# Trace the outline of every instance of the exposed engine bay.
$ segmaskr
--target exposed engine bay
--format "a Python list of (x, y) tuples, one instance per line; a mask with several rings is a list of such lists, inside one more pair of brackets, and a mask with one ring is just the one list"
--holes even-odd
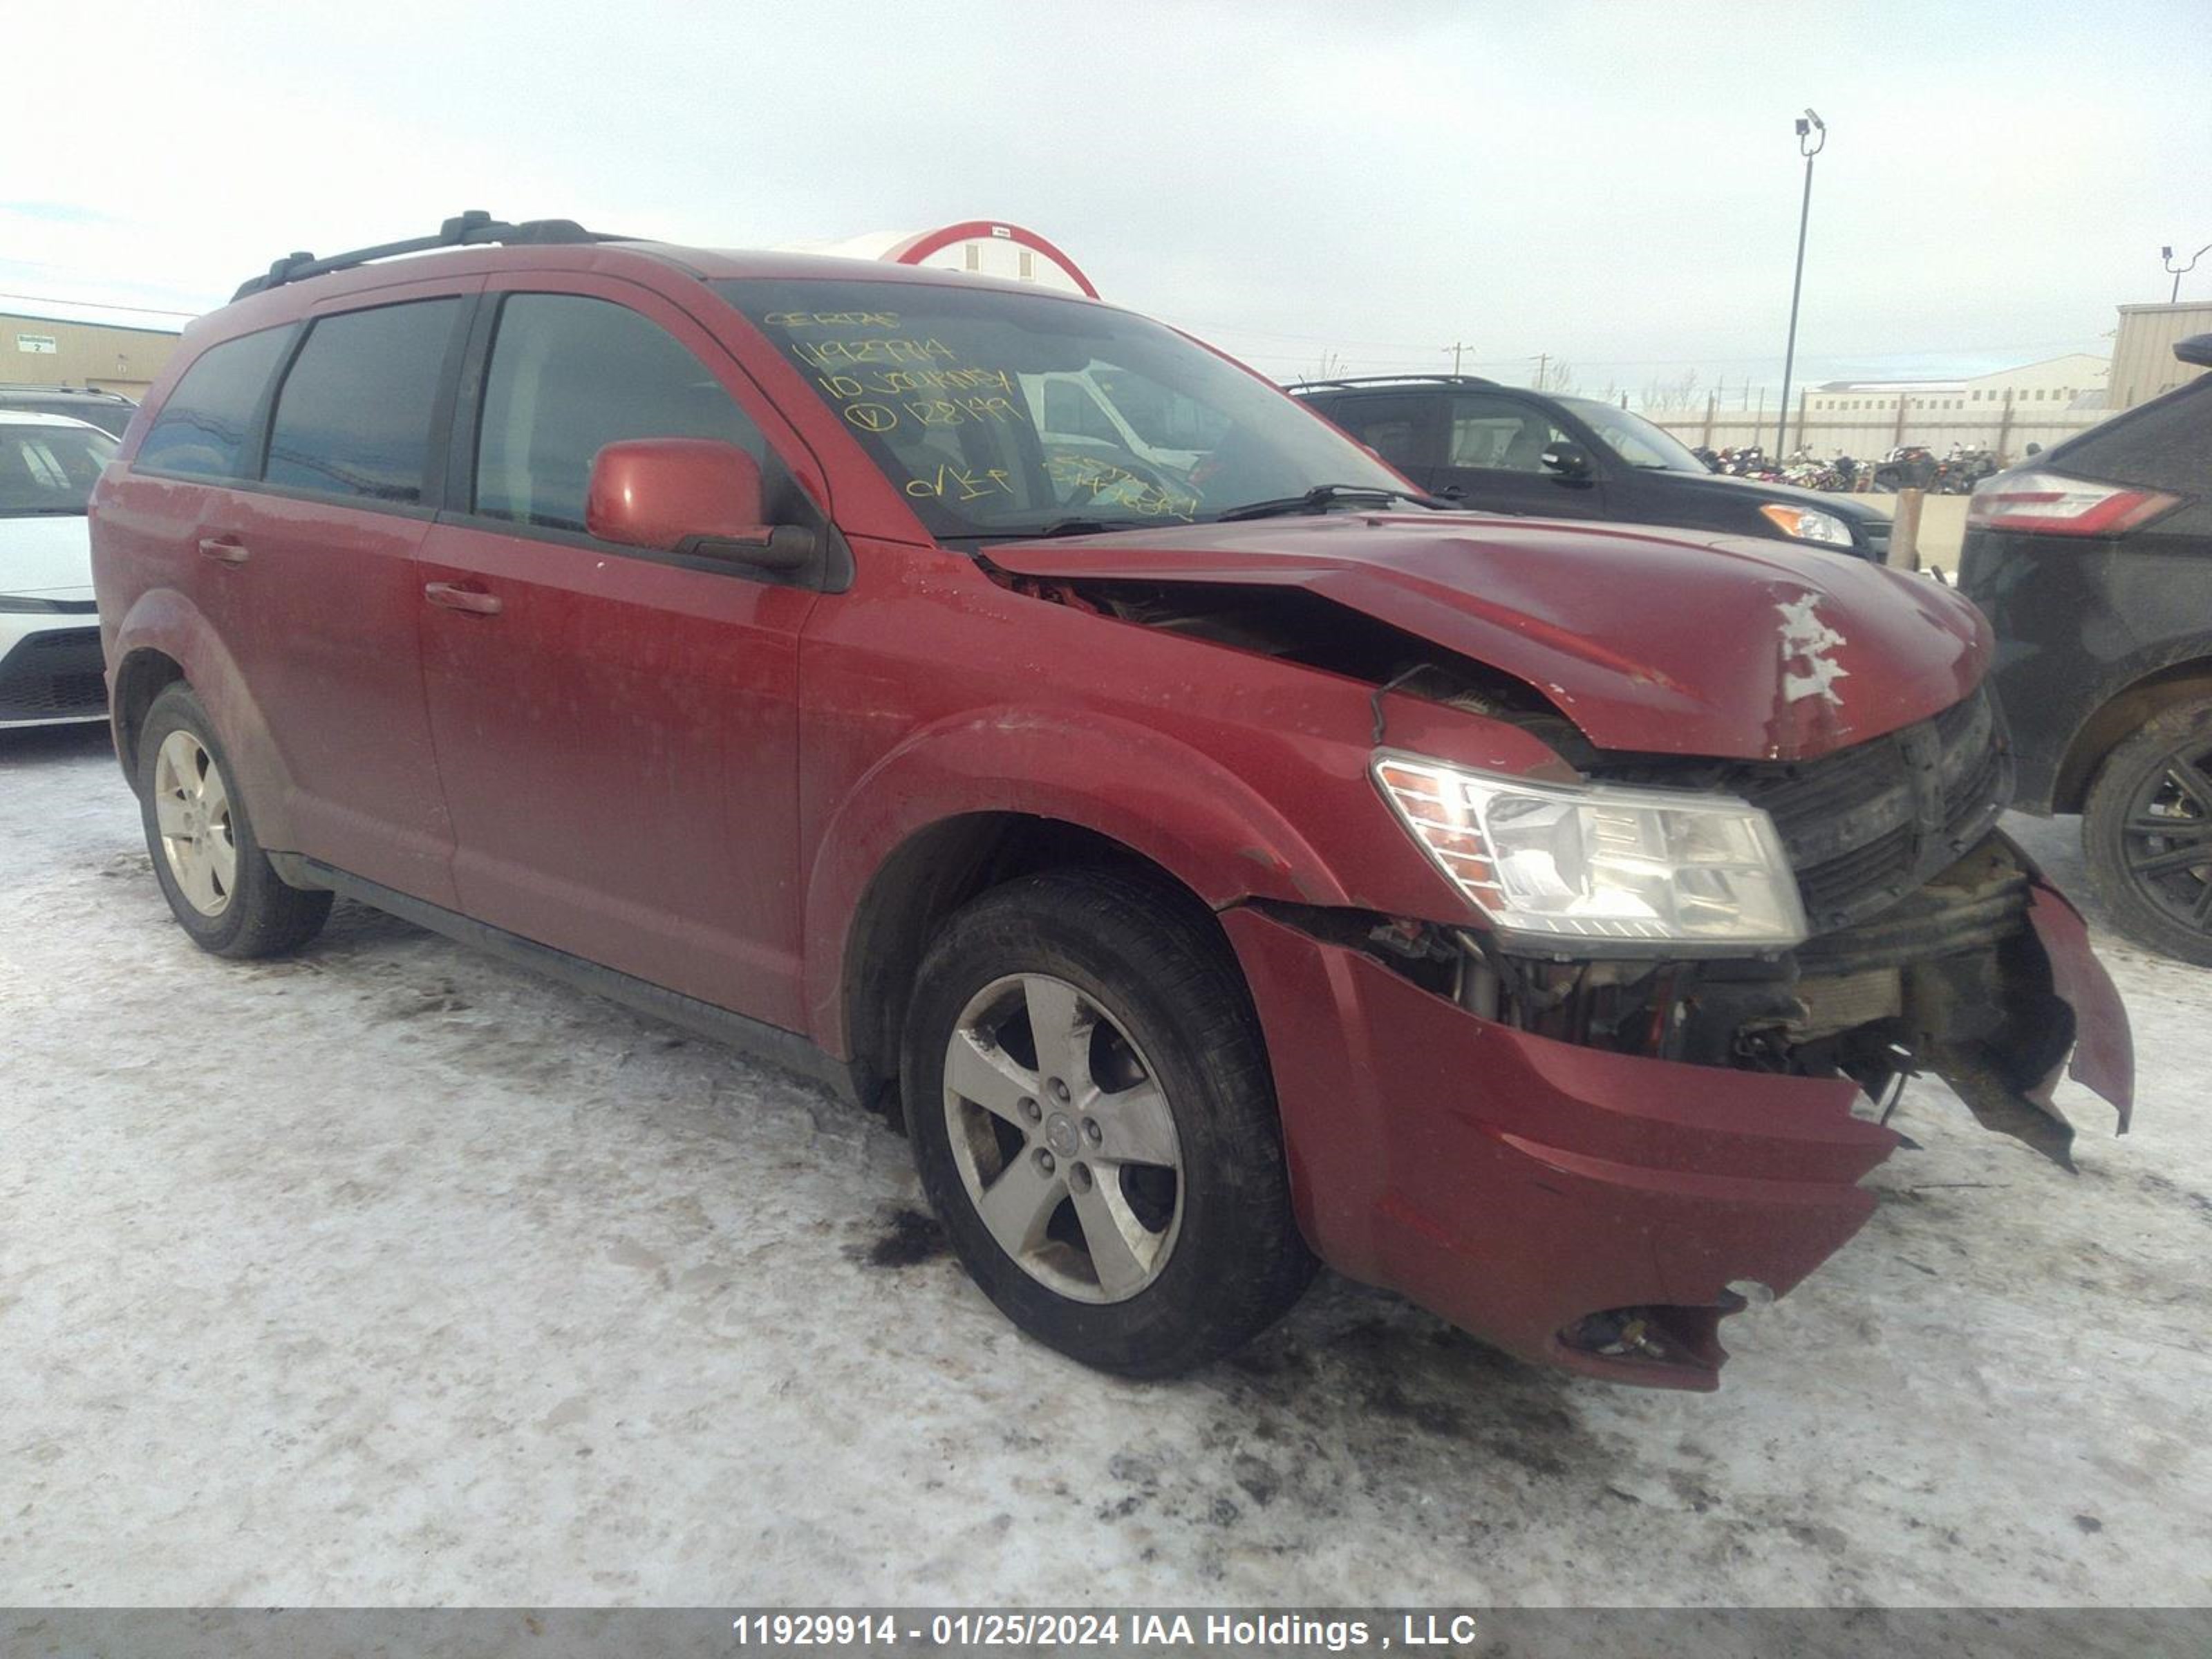
[(2075, 1012), (2053, 989), (2050, 965), (2028, 923), (2033, 866), (1995, 825), (2012, 797), (2013, 769), (2000, 718), (1982, 690), (1920, 723), (1808, 761), (1756, 762), (1603, 751), (1530, 686), (1358, 612), (1303, 591), (1213, 585), (1017, 580), (1042, 598), (1367, 680), (1376, 687), (1376, 741), (1384, 739), (1383, 693), (1419, 696), (1523, 727), (1589, 781), (1731, 794), (1766, 810), (1785, 844), (1814, 934), (1792, 951), (1675, 960), (1524, 943), (1473, 927), (1269, 905), (1307, 931), (1367, 951), (1429, 989), (1486, 1018), (1548, 1037), (1613, 1052), (1783, 1075), (1850, 1078), (1876, 1103), (1921, 1072), (1942, 1076), (1985, 1127), (2016, 1138), (2069, 1169), (2073, 1129), (2048, 1100), (2050, 1082), (2075, 1042)]

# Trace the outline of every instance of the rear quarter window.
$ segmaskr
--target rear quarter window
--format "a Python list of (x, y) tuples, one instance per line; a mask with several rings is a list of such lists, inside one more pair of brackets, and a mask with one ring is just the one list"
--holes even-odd
[(132, 465), (141, 470), (193, 477), (236, 478), (247, 447), (248, 428), (270, 378), (293, 335), (289, 325), (223, 342), (207, 349), (185, 372), (154, 418)]

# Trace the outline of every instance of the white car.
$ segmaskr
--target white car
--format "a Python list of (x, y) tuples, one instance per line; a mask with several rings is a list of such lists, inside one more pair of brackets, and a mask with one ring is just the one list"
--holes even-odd
[(100, 642), (90, 569), (86, 511), (88, 493), (118, 444), (111, 434), (88, 422), (64, 416), (0, 410), (0, 728), (105, 719), (106, 701)]

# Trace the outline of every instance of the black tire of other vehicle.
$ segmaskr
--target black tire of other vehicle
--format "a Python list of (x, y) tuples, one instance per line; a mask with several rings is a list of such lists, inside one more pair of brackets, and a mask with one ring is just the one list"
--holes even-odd
[[(138, 738), (137, 780), (143, 824), (156, 878), (179, 923), (201, 948), (221, 957), (242, 959), (273, 957), (295, 951), (323, 929), (334, 896), (327, 890), (301, 890), (282, 881), (262, 850), (226, 752), (197, 697), (181, 680), (167, 687), (149, 707)], [(228, 902), (214, 916), (201, 913), (179, 889), (162, 843), (155, 795), (156, 763), (165, 739), (177, 731), (185, 732), (204, 749), (228, 793), (232, 836), (237, 855), (236, 881)]]
[[(962, 1262), (981, 1289), (1021, 1329), (1084, 1364), (1125, 1376), (1155, 1378), (1188, 1370), (1238, 1348), (1286, 1312), (1309, 1285), (1316, 1267), (1292, 1218), (1286, 1163), (1263, 1038), (1240, 971), (1212, 916), (1186, 894), (1139, 873), (1083, 868), (1025, 877), (986, 892), (949, 919), (924, 957), (904, 1034), (902, 1079), (906, 1118), (922, 1184)], [(1021, 973), (1050, 975), (1075, 987), (1144, 1052), (1172, 1109), (1182, 1153), (1182, 1211), (1172, 1249), (1156, 1279), (1128, 1300), (1100, 1304), (1065, 1297), (1033, 1277), (1000, 1245), (977, 1212), (955, 1158), (943, 1099), (947, 1046), (969, 1002), (994, 981)]]
[[(2120, 931), (2142, 945), (2186, 962), (2212, 967), (2212, 911), (2196, 927), (2160, 904), (2149, 886), (2153, 879), (2130, 868), (2127, 828), (2130, 814), (2146, 788), (2152, 787), (2179, 755), (2201, 757), (2212, 750), (2212, 698), (2199, 698), (2166, 708), (2112, 751), (2100, 767), (2087, 794), (2083, 819), (2083, 846), (2090, 872)], [(2212, 842), (2203, 844), (2204, 865), (2212, 866)], [(2206, 906), (2212, 906), (2212, 887), (2203, 894)]]

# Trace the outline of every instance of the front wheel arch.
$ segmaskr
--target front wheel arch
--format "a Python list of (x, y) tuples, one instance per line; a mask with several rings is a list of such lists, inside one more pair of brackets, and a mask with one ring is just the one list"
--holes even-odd
[(1023, 877), (1053, 870), (1087, 868), (1122, 871), (1181, 896), (1194, 911), (1212, 915), (1201, 896), (1158, 862), (1118, 840), (1072, 821), (1008, 811), (962, 814), (930, 823), (907, 837), (879, 866), (854, 911), (845, 941), (842, 1013), (849, 1056), (861, 1097), (896, 1118), (899, 1057), (904, 1028), (922, 958), (945, 919), (982, 894)]

